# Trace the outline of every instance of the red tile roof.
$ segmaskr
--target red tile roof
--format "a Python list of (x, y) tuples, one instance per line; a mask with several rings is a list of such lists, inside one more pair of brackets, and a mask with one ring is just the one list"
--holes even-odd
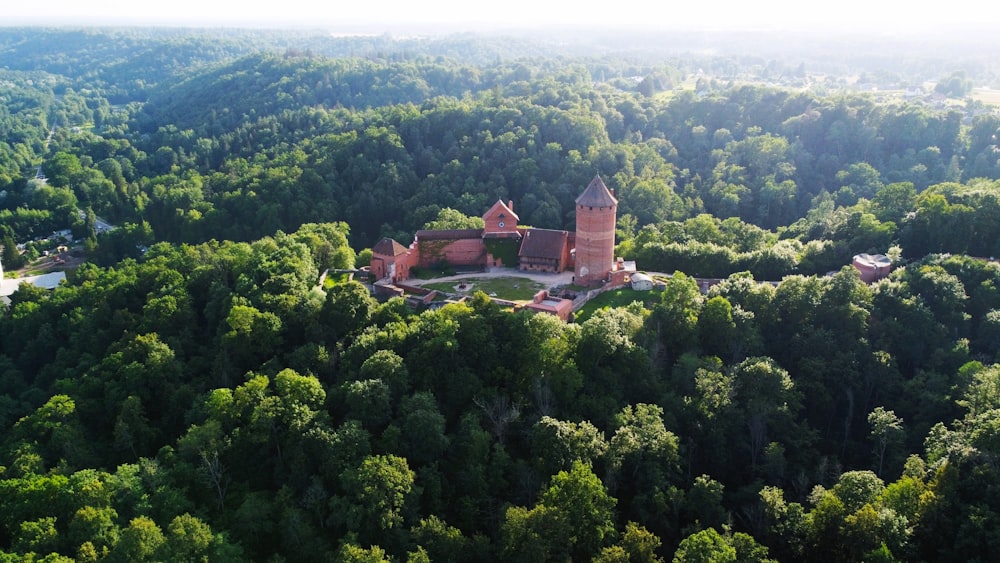
[(483, 216), (484, 218), (492, 216), (496, 212), (500, 213), (500, 216), (507, 215), (505, 216), (513, 217), (517, 221), (519, 221), (519, 217), (515, 214), (511, 208), (501, 200), (498, 200)]
[(407, 248), (402, 245), (393, 239), (385, 237), (376, 244), (372, 249), (373, 254), (396, 256), (407, 253)]

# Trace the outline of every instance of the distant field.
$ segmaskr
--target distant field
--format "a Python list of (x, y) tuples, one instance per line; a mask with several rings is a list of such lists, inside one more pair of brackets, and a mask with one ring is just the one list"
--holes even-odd
[[(514, 277), (506, 277), (504, 278), (471, 278), (446, 282), (437, 282), (422, 284), (425, 288), (451, 293), (466, 293), (470, 295), (476, 291), (481, 291), (492, 297), (513, 301), (530, 301), (539, 290), (545, 289), (545, 286), (526, 278)], [(463, 283), (466, 287), (460, 287)]]
[(1000, 106), (1000, 90), (984, 88), (977, 88), (972, 91), (971, 97), (976, 100), (987, 104)]

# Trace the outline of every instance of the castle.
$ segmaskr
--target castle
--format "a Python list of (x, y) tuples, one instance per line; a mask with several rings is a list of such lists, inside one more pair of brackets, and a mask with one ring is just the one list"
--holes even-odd
[(414, 241), (407, 247), (390, 238), (381, 239), (372, 249), (371, 272), (377, 283), (394, 284), (408, 279), (412, 267), (428, 268), (442, 264), (462, 268), (516, 267), (526, 271), (559, 272), (573, 270), (575, 284), (588, 286), (623, 280), (626, 273), (622, 260), (615, 261), (614, 247), (618, 200), (597, 175), (576, 200), (576, 232), (522, 227), (518, 225), (519, 218), (513, 210), (513, 202), (497, 201), (483, 216), (484, 227), (480, 229), (446, 230), (420, 230), (415, 233)]

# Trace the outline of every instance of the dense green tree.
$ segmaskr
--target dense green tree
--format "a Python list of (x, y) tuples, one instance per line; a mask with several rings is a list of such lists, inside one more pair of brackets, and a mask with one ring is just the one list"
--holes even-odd
[(604, 434), (587, 421), (576, 423), (558, 420), (544, 415), (535, 425), (532, 432), (532, 449), (544, 474), (551, 475), (560, 470), (568, 470), (575, 461), (580, 461), (593, 466), (596, 461), (603, 457), (608, 447)]
[(483, 222), (481, 217), (470, 217), (457, 210), (450, 208), (442, 208), (434, 218), (423, 225), (423, 229), (443, 230), (452, 229), (474, 229), (483, 227)]
[(675, 552), (673, 559), (674, 563), (691, 562), (737, 562), (736, 550), (713, 528), (707, 528), (689, 536), (682, 541)]
[(404, 508), (414, 484), (414, 473), (410, 470), (406, 459), (400, 457), (376, 455), (365, 457), (359, 466), (347, 469), (341, 476), (344, 490), (349, 492), (346, 506), (340, 507), (346, 511), (337, 517), (345, 519), (351, 530), (368, 535), (373, 535), (379, 530), (388, 530), (400, 527), (404, 524)]
[(112, 561), (152, 561), (157, 560), (159, 552), (166, 540), (161, 528), (152, 520), (146, 517), (141, 516), (134, 519), (122, 530), (121, 537), (109, 556)]
[(542, 494), (537, 505), (530, 511), (517, 506), (507, 509), (502, 527), (504, 557), (518, 557), (522, 560), (588, 559), (596, 555), (614, 534), (613, 515), (616, 500), (608, 495), (603, 485), (586, 464), (577, 460), (569, 471), (561, 471), (552, 477), (550, 485)]
[(868, 420), (871, 427), (871, 436), (875, 443), (874, 452), (878, 461), (876, 472), (878, 476), (882, 474), (886, 454), (891, 446), (898, 446), (902, 440), (904, 432), (903, 422), (892, 410), (887, 410), (882, 407), (876, 407), (868, 416)]

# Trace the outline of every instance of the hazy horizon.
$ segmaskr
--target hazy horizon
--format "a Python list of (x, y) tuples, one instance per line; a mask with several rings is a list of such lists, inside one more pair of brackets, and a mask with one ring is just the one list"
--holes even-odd
[(280, 3), (250, 0), (236, 4), (212, 4), (190, 0), (176, 0), (168, 4), (144, 4), (111, 0), (51, 0), (42, 4), (20, 3), (5, 7), (0, 26), (153, 26), (176, 27), (306, 29), (373, 33), (396, 32), (529, 31), (543, 29), (594, 29), (652, 31), (660, 30), (721, 31), (773, 31), (890, 36), (924, 35), (935, 36), (955, 31), (990, 31), (1000, 24), (1000, 8), (985, 8), (969, 0), (959, 0), (931, 8), (892, 2), (874, 3), (857, 0), (845, 0), (835, 5), (837, 10), (803, 10), (800, 4), (786, 0), (750, 4), (736, 0), (723, 0), (676, 6), (633, 1), (615, 2), (615, 10), (581, 8), (579, 4), (564, 2), (539, 3), (528, 0), (512, 0), (494, 9), (455, 0), (434, 0), (420, 4), (398, 0), (387, 0), (339, 5), (319, 5), (307, 0), (287, 0)]

